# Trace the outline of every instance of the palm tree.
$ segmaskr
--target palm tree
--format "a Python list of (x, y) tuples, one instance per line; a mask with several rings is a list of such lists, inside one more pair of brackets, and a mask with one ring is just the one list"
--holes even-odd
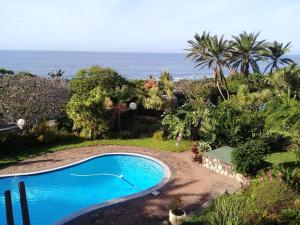
[(290, 42), (285, 45), (276, 41), (273, 42), (266, 47), (266, 52), (262, 55), (268, 59), (269, 60), (271, 61), (266, 67), (264, 72), (266, 72), (270, 67), (270, 74), (272, 74), (274, 70), (279, 68), (279, 65), (283, 65), (294, 64), (294, 62), (292, 59), (288, 58), (283, 58), (282, 56), (289, 51), (291, 42)]
[(240, 68), (240, 72), (248, 76), (250, 72), (250, 66), (254, 73), (255, 72), (260, 72), (257, 62), (264, 59), (261, 55), (261, 52), (265, 49), (264, 46), (265, 40), (260, 41), (256, 41), (260, 33), (248, 33), (244, 31), (244, 32), (240, 34), (237, 36), (233, 36), (234, 41), (231, 41), (233, 47), (231, 51), (231, 55), (229, 59), (229, 61), (234, 70)]
[[(200, 69), (207, 67), (213, 70), (214, 77), (214, 81), (221, 95), (224, 100), (229, 98), (229, 92), (227, 86), (226, 80), (223, 72), (223, 68), (225, 67), (229, 68), (229, 63), (228, 65), (227, 58), (232, 45), (229, 45), (228, 41), (224, 39), (223, 35), (219, 39), (217, 35), (211, 36), (210, 33), (203, 32), (202, 35), (196, 33), (194, 36), (194, 40), (189, 40), (190, 49), (186, 49), (189, 51), (187, 58), (189, 58), (196, 63), (196, 67), (200, 67)], [(226, 98), (221, 88), (219, 84), (225, 84)]]

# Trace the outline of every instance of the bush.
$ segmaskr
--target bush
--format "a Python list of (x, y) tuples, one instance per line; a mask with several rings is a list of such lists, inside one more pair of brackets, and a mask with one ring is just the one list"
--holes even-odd
[(195, 215), (190, 218), (187, 224), (197, 224), (202, 225), (206, 224), (217, 225), (221, 224), (224, 225), (230, 225), (234, 224), (239, 225), (268, 225), (273, 225), (277, 224), (288, 225), (294, 225), (299, 224), (300, 214), (299, 216), (300, 208), (300, 199), (287, 185), (278, 178), (269, 176), (263, 177), (265, 179), (252, 181), (248, 187), (239, 193), (221, 196), (212, 203), (212, 205), (207, 208), (199, 215)]
[(249, 188), (245, 190), (244, 195), (247, 199), (247, 204), (245, 207), (245, 217), (247, 221), (247, 224), (278, 224), (278, 220), (282, 211), (292, 206), (296, 198), (295, 193), (283, 182), (279, 178), (273, 177), (266, 177), (261, 181), (253, 182)]
[(260, 140), (250, 140), (241, 145), (234, 149), (232, 153), (232, 160), (234, 167), (236, 171), (245, 175), (254, 175), (262, 168), (267, 152), (267, 147), (264, 141)]
[(237, 195), (230, 196), (226, 195), (220, 197), (215, 201), (210, 209), (211, 211), (207, 214), (207, 218), (208, 224), (213, 225), (241, 225), (245, 224), (244, 213), (245, 200), (241, 197)]
[(266, 117), (266, 128), (268, 132), (276, 132), (286, 137), (291, 137), (295, 135), (300, 129), (300, 103), (292, 98), (288, 101), (282, 98), (274, 97), (267, 103), (265, 108), (264, 113)]
[(207, 78), (203, 78), (205, 79), (197, 80), (181, 80), (175, 83), (175, 92), (180, 93), (182, 93), (186, 95), (188, 99), (192, 100), (198, 103), (203, 102), (209, 102), (213, 104), (217, 104), (219, 97), (221, 97), (217, 88), (214, 83), (213, 79)]
[(115, 71), (109, 68), (103, 68), (95, 65), (87, 70), (80, 70), (74, 79), (70, 81), (69, 85), (71, 94), (72, 95), (67, 106), (67, 113), (74, 123), (73, 128), (79, 131), (82, 136), (92, 138), (104, 137), (112, 130), (121, 132), (121, 114), (128, 111), (127, 104), (131, 99), (133, 97), (134, 91), (133, 85)]
[(242, 108), (238, 108), (229, 101), (220, 103), (213, 111), (212, 116), (212, 123), (211, 130), (207, 133), (211, 133), (215, 135), (213, 140), (208, 141), (212, 143), (216, 146), (228, 145), (234, 147), (238, 146), (240, 144), (257, 137), (260, 137), (263, 132), (264, 128), (264, 119), (263, 115), (259, 112), (252, 110), (247, 110)]
[(25, 119), (28, 125), (34, 125), (45, 120), (57, 118), (60, 115), (61, 111), (65, 106), (67, 102), (68, 92), (66, 85), (66, 81), (59, 79), (51, 79), (51, 80), (41, 77), (25, 75), (5, 75), (0, 77), (0, 103), (1, 101), (0, 113), (6, 121), (15, 122), (21, 118)]
[(162, 122), (162, 124), (167, 134), (171, 138), (176, 138), (180, 133), (183, 138), (192, 139), (201, 138), (204, 126), (208, 121), (210, 116), (208, 107), (204, 104), (198, 105), (200, 104), (194, 104), (191, 102), (189, 102), (178, 108), (178, 110), (170, 112), (165, 113)]
[(163, 131), (155, 131), (157, 132), (153, 133), (153, 139), (156, 141), (163, 141)]

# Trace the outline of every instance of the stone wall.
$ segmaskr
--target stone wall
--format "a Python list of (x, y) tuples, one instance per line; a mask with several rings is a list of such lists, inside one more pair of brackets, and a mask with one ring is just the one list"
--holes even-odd
[(238, 181), (238, 182), (245, 183), (247, 182), (246, 178), (240, 174), (233, 171), (232, 166), (222, 161), (211, 157), (205, 154), (203, 156), (202, 164), (203, 166), (208, 168), (213, 171), (220, 174), (234, 179)]

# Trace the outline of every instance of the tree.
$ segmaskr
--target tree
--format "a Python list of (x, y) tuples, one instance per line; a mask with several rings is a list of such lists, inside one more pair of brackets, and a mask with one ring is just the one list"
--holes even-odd
[(4, 68), (0, 68), (0, 75), (11, 75), (15, 73), (11, 70), (8, 70)]
[(62, 77), (65, 72), (66, 71), (64, 71), (61, 69), (57, 70), (55, 70), (51, 72), (48, 73), (48, 74), (51, 78)]
[[(224, 100), (229, 98), (229, 94), (225, 77), (223, 72), (223, 68), (225, 67), (229, 68), (228, 59), (231, 48), (231, 43), (230, 45), (226, 39), (225, 41), (223, 35), (219, 39), (217, 35), (211, 36), (209, 33), (203, 32), (201, 36), (197, 33), (193, 36), (195, 40), (189, 40), (190, 49), (186, 49), (189, 51), (187, 58), (189, 58), (196, 63), (196, 67), (200, 67), (200, 69), (207, 67), (213, 70), (214, 78), (214, 82), (218, 89), (220, 94)], [(226, 96), (223, 92), (219, 84), (225, 84)]]
[(294, 64), (294, 62), (292, 59), (288, 58), (283, 58), (282, 56), (289, 51), (291, 42), (290, 42), (285, 45), (276, 41), (274, 41), (274, 42), (268, 45), (267, 45), (265, 53), (263, 55), (270, 62), (265, 69), (264, 73), (265, 72), (269, 69), (271, 74), (273, 73), (274, 69), (278, 69), (279, 67), (279, 65), (283, 65)]
[(240, 69), (240, 72), (248, 76), (250, 72), (250, 68), (255, 72), (259, 73), (260, 72), (259, 68), (258, 61), (263, 60), (263, 58), (261, 54), (264, 49), (265, 49), (264, 46), (265, 40), (258, 41), (257, 39), (260, 33), (248, 33), (244, 31), (244, 32), (240, 34), (237, 36), (233, 36), (234, 41), (231, 41), (232, 46), (233, 46), (230, 50), (231, 55), (229, 58), (229, 62), (234, 69)]
[(21, 118), (25, 119), (29, 125), (33, 125), (47, 119), (55, 119), (60, 114), (61, 110), (65, 105), (68, 97), (68, 92), (65, 81), (60, 79), (52, 79), (50, 80), (45, 78), (23, 74), (24, 75), (5, 75), (0, 78), (0, 115), (9, 122), (15, 122)]
[[(109, 68), (105, 68), (97, 66), (93, 66), (87, 70), (81, 70), (76, 74), (75, 78), (70, 81), (69, 85), (71, 96), (67, 106), (67, 113), (74, 123), (74, 129), (80, 131), (81, 135), (90, 138), (96, 138), (104, 136), (113, 126), (115, 112), (117, 112), (118, 118), (123, 110), (123, 106), (131, 97), (133, 92), (131, 89), (131, 84), (124, 78), (115, 71)], [(118, 110), (122, 108), (122, 111)]]

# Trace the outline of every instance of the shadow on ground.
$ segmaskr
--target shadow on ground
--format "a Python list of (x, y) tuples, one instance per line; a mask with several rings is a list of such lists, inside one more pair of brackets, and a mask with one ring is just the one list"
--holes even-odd
[[(173, 191), (192, 184), (195, 182), (188, 182), (181, 184), (177, 184), (173, 180), (166, 189), (158, 196), (149, 195), (136, 199), (131, 200), (126, 202), (96, 210), (77, 219), (77, 221), (73, 221), (65, 224), (68, 225), (122, 225), (120, 224), (129, 225), (160, 225), (164, 221), (168, 220), (168, 216), (170, 205), (174, 199), (183, 199), (188, 196), (192, 195), (196, 202), (192, 204), (184, 204), (184, 209), (189, 213), (199, 212), (203, 203), (212, 198), (211, 193), (206, 192), (198, 194), (186, 194), (182, 193), (174, 194)], [(197, 224), (195, 223), (189, 223), (192, 224)]]

